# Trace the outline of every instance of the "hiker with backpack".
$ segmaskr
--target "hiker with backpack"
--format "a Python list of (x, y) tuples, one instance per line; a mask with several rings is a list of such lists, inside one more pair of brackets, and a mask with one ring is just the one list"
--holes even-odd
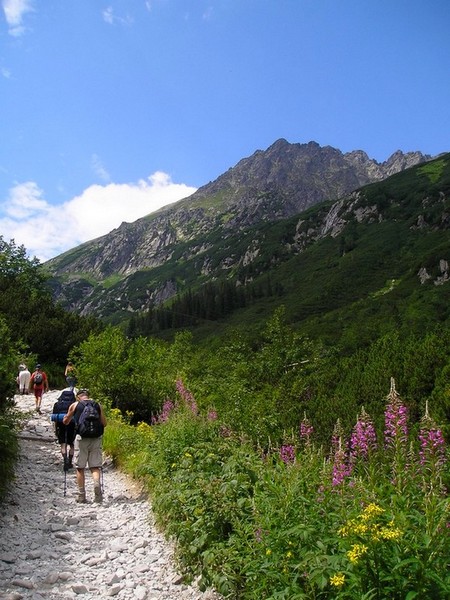
[(37, 364), (35, 370), (31, 375), (30, 380), (29, 389), (34, 392), (35, 400), (36, 412), (41, 413), (41, 407), (42, 397), (44, 392), (48, 392), (49, 388), (48, 382), (48, 378), (46, 374), (42, 369), (40, 364)]
[(68, 387), (62, 390), (53, 407), (51, 419), (54, 423), (56, 436), (60, 445), (63, 462), (63, 470), (66, 471), (73, 467), (74, 446), (75, 432), (75, 423), (73, 419), (67, 425), (62, 422), (70, 407), (76, 400), (76, 392), (73, 387)]
[(85, 469), (88, 465), (92, 475), (94, 486), (94, 502), (102, 502), (101, 469), (103, 461), (102, 448), (102, 437), (106, 421), (103, 409), (99, 403), (90, 399), (88, 390), (80, 389), (76, 396), (76, 402), (71, 405), (62, 422), (67, 426), (74, 418), (76, 434), (74, 444), (74, 463), (76, 470), (78, 493), (76, 500), (79, 503), (86, 503), (85, 480)]

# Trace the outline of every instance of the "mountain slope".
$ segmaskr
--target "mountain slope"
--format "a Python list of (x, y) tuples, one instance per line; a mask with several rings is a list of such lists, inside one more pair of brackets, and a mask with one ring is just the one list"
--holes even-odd
[[(245, 237), (237, 236), (229, 242), (235, 253), (242, 254), (245, 244), (252, 249), (251, 258), (221, 279), (218, 270), (211, 264), (216, 280), (211, 278), (198, 290), (192, 289), (144, 317), (133, 319), (132, 333), (155, 333), (166, 327), (195, 327), (197, 336), (217, 335), (223, 325), (250, 326), (268, 318), (277, 306), (284, 304), (288, 321), (316, 339), (354, 349), (389, 331), (416, 332), (419, 336), (438, 326), (450, 326), (450, 153), (438, 159), (396, 175), (382, 182), (364, 187), (343, 199), (314, 206), (298, 216), (248, 230)], [(189, 263), (184, 272), (194, 273), (195, 266)], [(220, 252), (209, 251), (220, 263)], [(181, 275), (172, 264), (174, 274)]]
[[(190, 286), (217, 278), (234, 276), (240, 268), (254, 263), (259, 253), (258, 236), (251, 238), (258, 227), (297, 215), (305, 209), (325, 200), (337, 199), (366, 183), (381, 180), (390, 174), (431, 158), (418, 153), (396, 153), (385, 163), (380, 164), (370, 159), (361, 150), (345, 154), (331, 147), (323, 148), (313, 142), (306, 144), (290, 144), (284, 140), (279, 140), (265, 151), (258, 151), (189, 197), (132, 223), (125, 223), (107, 235), (82, 245), (46, 263), (45, 267), (52, 276), (50, 283), (55, 297), (66, 307), (81, 314), (95, 314), (103, 318), (121, 320), (129, 315), (166, 301)], [(302, 245), (302, 229), (291, 243), (298, 252)]]

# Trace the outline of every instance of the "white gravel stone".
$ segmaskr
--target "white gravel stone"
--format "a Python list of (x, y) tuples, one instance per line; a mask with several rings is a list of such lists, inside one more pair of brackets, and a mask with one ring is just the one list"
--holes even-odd
[(54, 403), (60, 392), (56, 390), (44, 394), (40, 415), (35, 412), (33, 395), (15, 396), (16, 406), (26, 414), (20, 437), (20, 458), (16, 470), (16, 477), (0, 513), (0, 600), (37, 600), (41, 598), (48, 600), (94, 600), (113, 597), (119, 600), (142, 600), (159, 598), (166, 600), (220, 600), (220, 596), (212, 591), (202, 592), (194, 585), (184, 585), (175, 565), (172, 547), (155, 527), (151, 507), (146, 496), (134, 481), (113, 468), (112, 461), (105, 457), (103, 469), (104, 502), (98, 505), (93, 502), (93, 488), (90, 473), (86, 472), (87, 504), (76, 504), (75, 499), (77, 490), (74, 470), (70, 470), (65, 476), (50, 414)]

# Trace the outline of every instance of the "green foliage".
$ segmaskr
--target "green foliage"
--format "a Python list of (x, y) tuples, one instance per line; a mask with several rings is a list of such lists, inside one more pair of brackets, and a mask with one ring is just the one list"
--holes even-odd
[(77, 368), (79, 384), (90, 389), (91, 396), (102, 400), (111, 407), (119, 409), (123, 414), (129, 414), (132, 423), (143, 421), (150, 423), (162, 406), (165, 399), (170, 393), (179, 374), (183, 372), (183, 365), (188, 365), (191, 355), (189, 335), (180, 334), (171, 345), (155, 339), (138, 338), (133, 340), (128, 340), (124, 333), (116, 327), (108, 326), (100, 335), (92, 335), (75, 349), (72, 354), (73, 361)]
[(14, 342), (21, 346), (22, 353), (32, 355), (45, 365), (48, 371), (50, 365), (59, 365), (60, 371), (64, 369), (66, 359), (72, 347), (78, 344), (91, 332), (101, 330), (102, 326), (99, 321), (92, 318), (86, 319), (65, 311), (61, 306), (55, 305), (46, 284), (46, 277), (37, 259), (27, 259), (25, 247), (16, 245), (12, 239), (8, 244), (0, 235), (0, 314), (4, 317)]
[(18, 439), (16, 434), (17, 424), (17, 417), (11, 409), (0, 411), (0, 497), (0, 502), (3, 501), (8, 490), (9, 485), (14, 475), (14, 467), (18, 457), (19, 450)]
[[(450, 206), (450, 154), (438, 158), (363, 188), (338, 204), (324, 202), (290, 218), (242, 229), (234, 233), (227, 228), (225, 240), (223, 230), (217, 222), (205, 233), (188, 236), (170, 247), (170, 258), (158, 267), (135, 272), (108, 288), (109, 306), (103, 306), (105, 297), (104, 282), (89, 300), (102, 296), (102, 313), (113, 323), (122, 323), (131, 337), (154, 334), (169, 340), (182, 327), (189, 328), (197, 339), (209, 345), (213, 336), (226, 335), (229, 327), (259, 327), (281, 303), (285, 306), (287, 321), (303, 335), (350, 354), (363, 346), (368, 346), (377, 338), (394, 331), (420, 334), (439, 323), (448, 325), (450, 316), (450, 288), (448, 284), (434, 285), (440, 275), (440, 260), (448, 260), (448, 217)], [(177, 296), (139, 316), (140, 308), (148, 303), (148, 290), (155, 290), (170, 281)], [(342, 229), (324, 237), (325, 222), (329, 224), (332, 207)], [(123, 297), (133, 312), (127, 312), (112, 299), (117, 296)], [(417, 273), (425, 267), (431, 279), (421, 284)], [(84, 287), (81, 282), (72, 301), (79, 300)], [(216, 199), (204, 198), (201, 202), (216, 204)], [(251, 260), (238, 260), (250, 254)], [(205, 275), (205, 260), (210, 271)], [(232, 266), (224, 270), (230, 259)]]
[(16, 384), (15, 378), (17, 371), (17, 347), (12, 343), (9, 330), (2, 316), (0, 314), (0, 501), (4, 499), (9, 484), (14, 474), (14, 465), (18, 455), (18, 444), (16, 434), (16, 416), (13, 411), (13, 406), (12, 399), (15, 392)]
[(383, 448), (383, 426), (379, 432), (378, 449), (365, 457), (354, 453), (340, 479), (336, 478), (337, 450), (327, 453), (309, 441), (296, 439), (292, 460), (281, 459), (281, 453), (274, 447), (262, 453), (247, 439), (192, 411), (192, 396), (181, 386), (177, 406), (167, 413), (164, 420), (152, 427), (139, 425), (130, 436), (130, 425), (114, 426), (115, 434), (105, 436), (106, 447), (122, 465), (123, 460), (136, 476), (144, 476), (151, 493), (157, 521), (175, 542), (180, 563), (187, 577), (200, 577), (201, 587), (213, 586), (226, 597), (242, 599), (362, 599), (446, 598), (450, 590), (448, 567), (450, 540), (447, 533), (449, 501), (445, 489), (450, 477), (443, 455), (433, 454), (432, 446), (423, 446), (427, 431), (434, 428), (432, 419), (421, 421), (420, 447), (414, 434), (397, 444)]

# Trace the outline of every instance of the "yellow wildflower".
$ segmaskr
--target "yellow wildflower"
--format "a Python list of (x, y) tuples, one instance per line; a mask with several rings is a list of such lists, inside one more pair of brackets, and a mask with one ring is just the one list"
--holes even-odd
[(270, 556), (272, 552), (270, 548), (267, 548), (266, 551), (266, 555), (269, 556)]
[(331, 577), (330, 580), (330, 584), (334, 586), (339, 588), (342, 587), (345, 581), (345, 575), (341, 573), (337, 573)]
[(379, 535), (381, 539), (390, 540), (395, 540), (399, 539), (402, 535), (402, 532), (398, 528), (391, 526), (380, 528)]
[(347, 552), (347, 556), (350, 562), (354, 564), (356, 564), (362, 556), (366, 553), (368, 549), (367, 546), (360, 544), (355, 544), (351, 547), (353, 548)]
[(359, 522), (355, 519), (351, 519), (337, 532), (343, 537), (347, 537), (352, 534), (361, 535), (367, 532), (368, 526), (364, 523)]
[(373, 503), (371, 503), (366, 506), (361, 516), (362, 520), (366, 521), (371, 519), (373, 517), (382, 514), (384, 511), (384, 509)]

